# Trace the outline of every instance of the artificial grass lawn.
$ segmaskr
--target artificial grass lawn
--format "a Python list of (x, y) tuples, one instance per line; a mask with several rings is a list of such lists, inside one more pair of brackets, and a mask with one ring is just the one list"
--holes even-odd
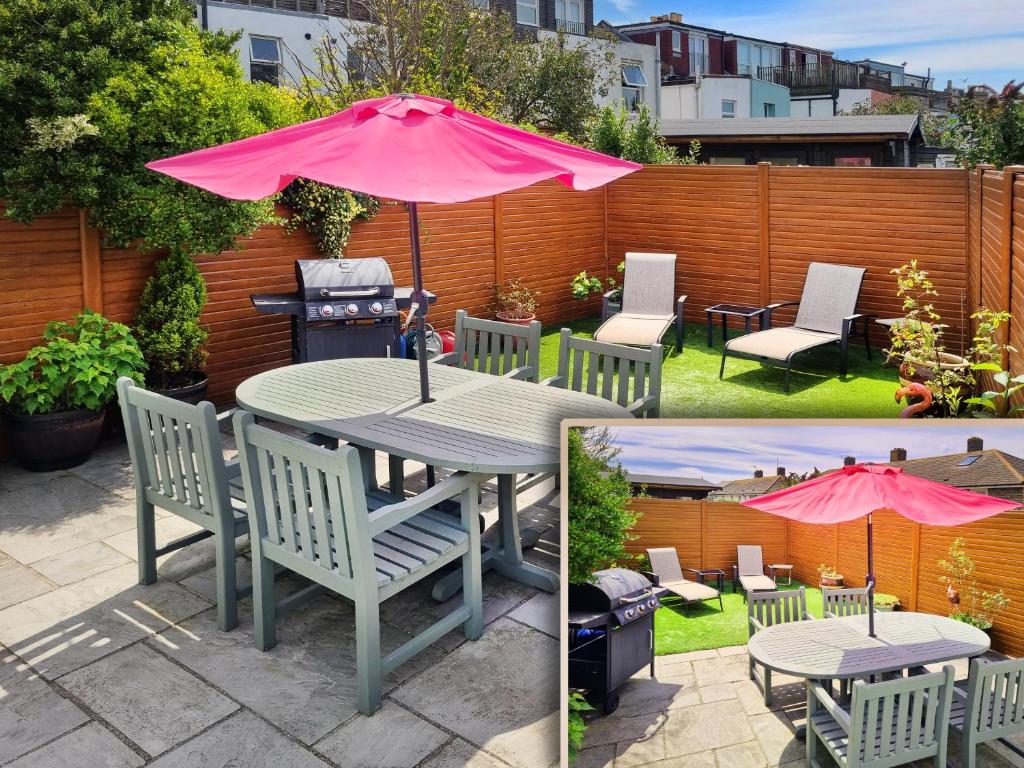
[[(840, 417), (853, 418), (896, 417), (900, 409), (894, 399), (895, 390), (899, 385), (895, 368), (883, 368), (884, 351), (873, 348), (871, 361), (867, 360), (861, 343), (851, 341), (848, 375), (841, 379), (838, 374), (839, 352), (837, 344), (797, 356), (792, 372), (790, 394), (785, 394), (785, 369), (733, 357), (727, 359), (724, 380), (718, 378), (721, 355), (720, 327), (715, 327), (715, 347), (706, 347), (706, 325), (686, 323), (684, 353), (676, 352), (673, 328), (665, 334), (661, 343), (669, 350), (664, 361), (661, 400), (661, 418), (745, 418), (750, 417), (817, 418)], [(557, 374), (559, 326), (551, 326), (544, 330), (541, 348), (541, 374), (544, 379)], [(598, 317), (564, 324), (577, 335), (590, 337), (600, 324)], [(730, 329), (730, 337), (742, 331)]]
[[(746, 644), (749, 639), (747, 606), (740, 593), (731, 593), (731, 582), (726, 581), (726, 591), (722, 594), (724, 610), (719, 610), (717, 600), (690, 606), (685, 611), (679, 598), (667, 597), (655, 615), (655, 655), (672, 654)], [(822, 598), (820, 589), (807, 587), (806, 594), (809, 613), (816, 618), (822, 618)], [(803, 586), (794, 580), (791, 586), (779, 586), (780, 590), (796, 589)]]

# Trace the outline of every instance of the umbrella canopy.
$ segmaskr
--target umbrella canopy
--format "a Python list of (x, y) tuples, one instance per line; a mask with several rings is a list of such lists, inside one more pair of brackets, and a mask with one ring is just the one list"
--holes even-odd
[(552, 178), (577, 191), (597, 187), (636, 170), (643, 166), (524, 131), (460, 109), (447, 100), (413, 94), (400, 94), (357, 102), (342, 112), (245, 139), (149, 163), (146, 167), (222, 196), (238, 200), (258, 200), (279, 192), (299, 177), (409, 204), (411, 245), (414, 286), (411, 310), (417, 321), (422, 401), (429, 401), (424, 319), (428, 306), (422, 283), (417, 206), (418, 202), (451, 203), (491, 196)]
[(869, 592), (869, 635), (874, 636), (873, 593), (874, 589), (872, 512), (890, 510), (919, 523), (938, 526), (953, 526), (971, 522), (1020, 507), (1018, 503), (965, 490), (939, 482), (923, 479), (905, 472), (902, 468), (883, 465), (858, 464), (849, 466), (791, 487), (742, 502), (746, 506), (797, 521), (820, 524), (842, 523), (867, 516), (868, 570), (866, 580)]

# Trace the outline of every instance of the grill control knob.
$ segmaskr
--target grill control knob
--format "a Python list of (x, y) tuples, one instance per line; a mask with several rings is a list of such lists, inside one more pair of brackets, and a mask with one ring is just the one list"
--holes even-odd
[(333, 316), (334, 312), (334, 307), (330, 304), (325, 304), (320, 307), (319, 311), (321, 315), (325, 317), (329, 317)]
[(647, 605), (652, 608), (656, 606), (656, 602), (653, 598), (648, 601)]
[(356, 315), (359, 311), (358, 305), (354, 303), (351, 303), (345, 306), (345, 313), (348, 315)]
[(625, 614), (626, 618), (631, 618), (634, 616), (635, 612), (633, 609), (626, 609)]
[(638, 605), (637, 610), (641, 613), (643, 613), (646, 609), (646, 608), (643, 604), (639, 604), (641, 605)]
[(380, 314), (383, 310), (383, 305), (379, 302), (374, 302), (370, 304), (369, 309), (372, 314)]

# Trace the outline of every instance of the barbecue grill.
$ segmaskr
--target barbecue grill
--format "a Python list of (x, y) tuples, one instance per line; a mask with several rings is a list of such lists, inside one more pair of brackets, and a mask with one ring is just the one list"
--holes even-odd
[(604, 713), (611, 713), (618, 707), (619, 698), (615, 689), (648, 664), (654, 677), (654, 613), (660, 605), (659, 595), (665, 591), (654, 586), (642, 574), (626, 569), (614, 568), (595, 572), (593, 584), (569, 584), (568, 596), (570, 633), (568, 661), (569, 687), (586, 690), (594, 699), (602, 701)]
[[(292, 359), (294, 363), (353, 357), (398, 357), (400, 331), (399, 310), (411, 308), (411, 288), (396, 288), (387, 261), (378, 257), (354, 259), (296, 260), (295, 265), (297, 292), (287, 294), (256, 294), (251, 296), (254, 309), (265, 314), (285, 314), (291, 317)], [(431, 303), (437, 298), (429, 294)]]

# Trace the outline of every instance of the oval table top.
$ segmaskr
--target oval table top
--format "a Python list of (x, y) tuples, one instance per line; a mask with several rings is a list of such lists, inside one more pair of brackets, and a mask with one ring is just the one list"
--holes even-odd
[(588, 419), (633, 418), (627, 409), (598, 397), (549, 386), (439, 365), (430, 365), (431, 403), (420, 403), (417, 361), (392, 358), (352, 358), (292, 365), (261, 373), (242, 382), (235, 391), (238, 404), (256, 415), (330, 437), (448, 469), (500, 474), (554, 472), (559, 467), (561, 419)]
[(748, 642), (748, 653), (759, 663), (778, 672), (811, 679), (842, 679), (900, 670), (922, 665), (978, 656), (990, 649), (990, 639), (983, 631), (951, 618), (922, 613), (900, 612), (875, 612), (876, 638), (868, 637), (868, 615), (784, 623), (766, 628), (756, 633)]

